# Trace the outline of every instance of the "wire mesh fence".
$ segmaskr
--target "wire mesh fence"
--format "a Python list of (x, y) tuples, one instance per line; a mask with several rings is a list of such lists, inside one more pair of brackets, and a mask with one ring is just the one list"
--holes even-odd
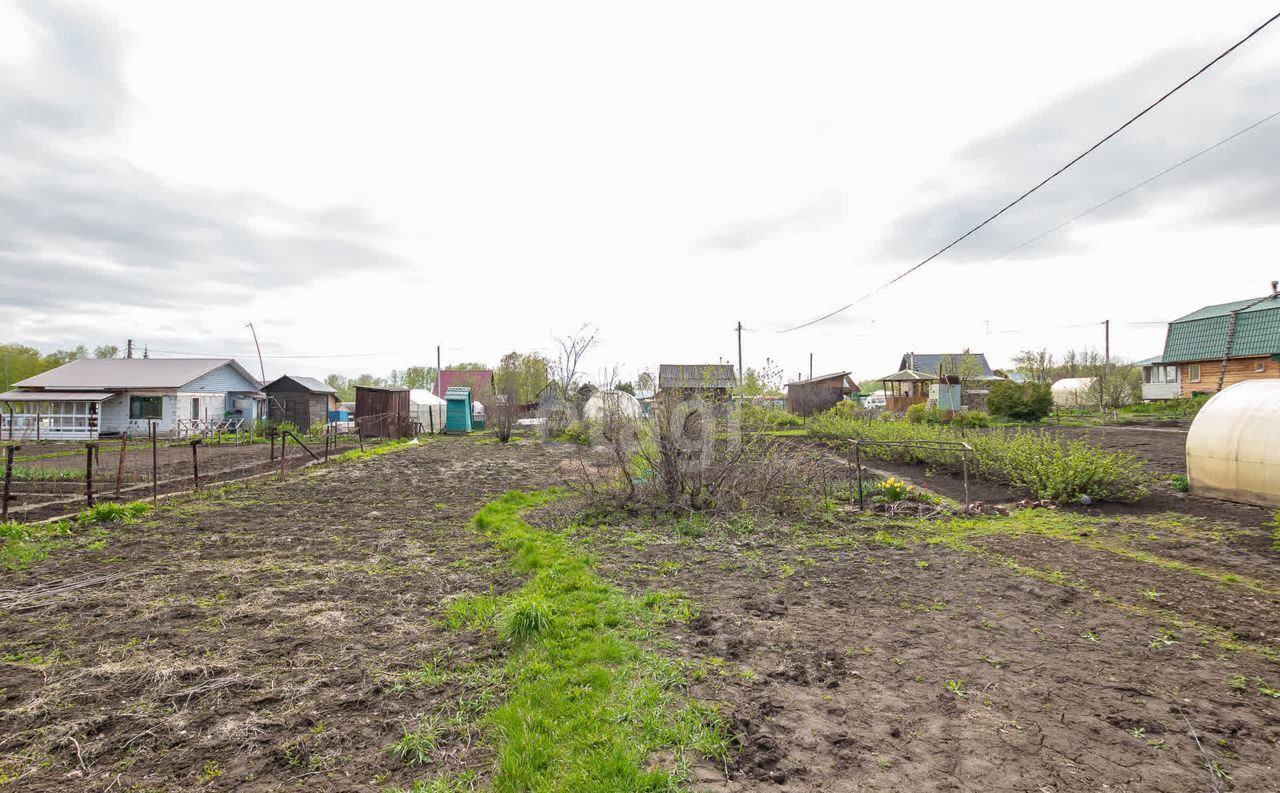
[(4, 488), (0, 495), (0, 520), (30, 522), (69, 514), (105, 501), (155, 500), (164, 495), (197, 490), (270, 474), (283, 475), (311, 464), (321, 463), (347, 452), (375, 447), (392, 439), (368, 434), (363, 424), (346, 422), (320, 425), (305, 433), (287, 428), (264, 427), (252, 432), (207, 433), (185, 437), (164, 437), (151, 428), (144, 437), (126, 436), (77, 442), (41, 440), (0, 443), (0, 477)]

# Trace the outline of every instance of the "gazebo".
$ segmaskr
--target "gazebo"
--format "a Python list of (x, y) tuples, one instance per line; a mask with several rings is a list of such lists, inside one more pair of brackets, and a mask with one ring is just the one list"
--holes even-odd
[(939, 377), (908, 369), (904, 369), (883, 378), (884, 390), (887, 410), (894, 412), (904, 412), (913, 404), (923, 404), (928, 401), (930, 384), (939, 382)]

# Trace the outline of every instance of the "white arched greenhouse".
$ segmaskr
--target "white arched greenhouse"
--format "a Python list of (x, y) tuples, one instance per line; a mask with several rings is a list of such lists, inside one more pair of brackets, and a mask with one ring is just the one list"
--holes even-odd
[(1251, 380), (1231, 386), (1212, 397), (1199, 411), (1188, 433), (1186, 449), (1187, 472), (1191, 493), (1245, 503), (1280, 508), (1280, 380)]
[(410, 389), (410, 416), (413, 421), (420, 423), (423, 431), (429, 433), (439, 433), (444, 431), (446, 409), (447, 401), (426, 389)]
[(1085, 406), (1096, 400), (1090, 395), (1096, 378), (1086, 377), (1084, 378), (1065, 378), (1052, 384), (1051, 391), (1054, 405), (1058, 407), (1078, 407)]
[(631, 394), (624, 391), (612, 390), (603, 390), (597, 392), (590, 397), (584, 406), (583, 411), (584, 417), (590, 420), (598, 421), (605, 417), (607, 412), (620, 418), (638, 420), (642, 414), (642, 408), (637, 398)]

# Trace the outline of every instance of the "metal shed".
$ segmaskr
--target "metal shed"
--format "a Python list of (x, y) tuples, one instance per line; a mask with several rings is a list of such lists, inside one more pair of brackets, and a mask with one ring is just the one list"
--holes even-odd
[(356, 386), (356, 426), (362, 435), (370, 437), (400, 438), (410, 434), (412, 425), (410, 395), (409, 389)]
[(470, 387), (460, 386), (455, 386), (447, 389), (445, 395), (447, 404), (445, 432), (452, 434), (464, 434), (472, 431), (472, 393)]

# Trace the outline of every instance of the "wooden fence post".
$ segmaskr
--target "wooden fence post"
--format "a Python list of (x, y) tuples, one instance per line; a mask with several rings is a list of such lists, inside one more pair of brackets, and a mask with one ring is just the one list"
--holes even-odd
[(116, 500), (119, 500), (120, 496), (122, 481), (125, 455), (127, 447), (127, 431), (121, 435), (121, 444), (119, 449), (115, 493)]
[(199, 438), (191, 441), (192, 458), (193, 466), (193, 489), (198, 491), (200, 486), (199, 481), (198, 455), (197, 448), (201, 442)]
[(91, 508), (94, 506), (93, 475), (94, 463), (94, 443), (86, 443), (86, 492), (87, 506)]
[(3, 492), (0, 498), (0, 522), (6, 522), (8, 515), (14, 457), (15, 453), (20, 447), (12, 445), (6, 448), (3, 487)]
[(280, 479), (283, 479), (285, 475), (286, 459), (287, 445), (286, 447), (287, 435), (283, 431), (281, 434), (281, 441), (280, 460), (281, 464), (280, 475)]

